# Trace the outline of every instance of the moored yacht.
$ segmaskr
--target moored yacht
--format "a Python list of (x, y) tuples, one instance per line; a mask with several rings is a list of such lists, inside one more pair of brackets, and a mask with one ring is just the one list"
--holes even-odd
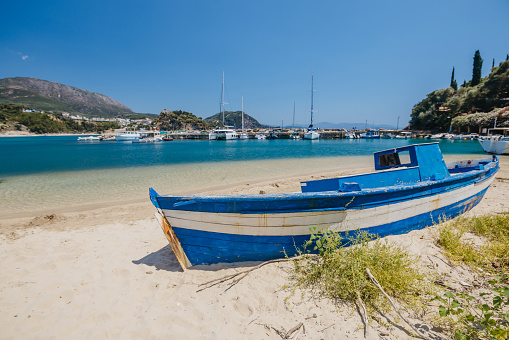
[(117, 141), (130, 141), (137, 138), (141, 138), (141, 136), (139, 132), (134, 130), (127, 130), (114, 135)]
[(360, 134), (360, 138), (367, 139), (380, 139), (380, 132), (379, 130), (371, 129), (367, 129), (366, 132)]
[(239, 137), (238, 133), (232, 128), (228, 126), (225, 126), (225, 128), (221, 128), (217, 129), (214, 130), (209, 133), (209, 140), (231, 140), (238, 139)]
[(311, 119), (310, 124), (307, 130), (303, 135), (304, 140), (305, 139), (312, 140), (318, 139), (320, 138), (320, 134), (313, 127), (313, 111), (314, 113), (313, 106), (313, 71), (312, 74), (312, 78), (311, 97)]
[(224, 98), (224, 70), (223, 73), (222, 87), (221, 100), (221, 108), (223, 124), (223, 127), (214, 130), (209, 133), (209, 140), (234, 140), (239, 138), (239, 136), (232, 126), (226, 126), (225, 124), (224, 103), (225, 105)]

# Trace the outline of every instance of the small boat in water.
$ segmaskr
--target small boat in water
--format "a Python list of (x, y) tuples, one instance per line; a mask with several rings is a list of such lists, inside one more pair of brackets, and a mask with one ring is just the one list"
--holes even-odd
[(401, 131), (400, 134), (395, 136), (396, 139), (410, 139), (412, 135), (412, 132), (406, 131)]
[(375, 129), (367, 129), (366, 132), (360, 134), (360, 138), (365, 139), (380, 139), (380, 131)]
[(478, 204), (494, 179), (499, 166), (497, 157), (448, 163), (444, 162), (438, 143), (405, 146), (374, 153), (375, 172), (370, 173), (303, 182), (299, 193), (222, 196), (191, 195), (187, 196), (162, 196), (150, 187), (150, 199), (158, 211), (156, 215), (168, 240), (183, 269), (193, 265), (241, 261), (262, 261), (295, 255), (310, 238), (312, 227), (322, 230), (329, 229), (340, 233), (353, 232), (360, 230), (381, 236), (404, 233), (429, 226), (443, 219), (452, 218), (469, 210)]
[(88, 136), (86, 137), (78, 137), (77, 141), (97, 141), (101, 140), (101, 137), (99, 136)]

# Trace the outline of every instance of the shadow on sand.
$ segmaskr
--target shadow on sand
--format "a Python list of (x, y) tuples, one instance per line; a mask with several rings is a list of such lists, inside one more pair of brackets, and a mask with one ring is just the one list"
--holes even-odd
[[(142, 264), (153, 267), (157, 270), (164, 270), (174, 272), (183, 271), (170, 245), (167, 245), (159, 250), (149, 254), (138, 260), (133, 260), (132, 263), (137, 265)], [(247, 262), (220, 263), (209, 265), (194, 265), (186, 270), (214, 271), (217, 271), (225, 269), (238, 268), (253, 267), (262, 263), (262, 261), (245, 261)]]
[(138, 260), (134, 260), (131, 262), (137, 265), (142, 264), (153, 267), (157, 270), (164, 270), (174, 272), (183, 271), (177, 259), (170, 246), (168, 245), (155, 252), (149, 254)]

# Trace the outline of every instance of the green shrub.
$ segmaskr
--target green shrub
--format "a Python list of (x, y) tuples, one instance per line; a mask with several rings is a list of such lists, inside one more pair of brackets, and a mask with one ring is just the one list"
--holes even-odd
[(306, 256), (301, 260), (295, 262), (294, 281), (297, 288), (311, 288), (316, 292), (330, 298), (353, 302), (356, 298), (359, 291), (362, 299), (368, 307), (385, 309), (389, 306), (381, 293), (368, 277), (365, 269), (368, 268), (388, 294), (409, 305), (415, 303), (421, 295), (433, 292), (433, 286), (428, 275), (418, 270), (415, 264), (416, 259), (399, 246), (392, 243), (383, 241), (376, 237), (365, 232), (357, 232), (350, 236), (343, 238), (340, 234), (328, 230), (313, 234), (307, 246), (314, 246), (319, 253), (318, 257)]
[[(443, 296), (437, 296), (432, 300), (438, 300), (443, 303), (439, 308), (439, 316), (447, 319), (446, 324), (457, 340), (468, 339), (494, 339), (505, 340), (509, 338), (509, 292), (508, 277), (497, 276), (496, 279), (488, 282), (493, 286), (490, 293), (483, 293), (479, 298), (466, 294), (446, 292)], [(485, 296), (493, 296), (491, 300), (491, 304), (485, 303), (480, 299)]]

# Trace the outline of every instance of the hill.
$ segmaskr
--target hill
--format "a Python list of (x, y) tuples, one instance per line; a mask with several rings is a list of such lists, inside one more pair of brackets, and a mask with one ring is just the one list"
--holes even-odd
[(198, 117), (191, 113), (184, 111), (179, 110), (175, 111), (170, 111), (165, 109), (160, 113), (158, 117), (153, 120), (152, 125), (156, 126), (158, 129), (167, 131), (174, 130), (205, 130), (210, 128), (209, 124), (205, 122), (202, 118)]
[(0, 79), (0, 103), (15, 103), (35, 110), (46, 111), (77, 113), (87, 116), (98, 116), (106, 118), (113, 117), (123, 114), (133, 114), (133, 111), (123, 104), (113, 99), (101, 94), (88, 91), (54, 82), (33, 78), (16, 77)]
[(412, 111), (410, 124), (412, 129), (447, 131), (451, 126), (459, 130), (464, 127), (468, 129), (480, 129), (484, 127), (492, 127), (496, 116), (498, 118), (497, 126), (509, 125), (509, 117), (503, 108), (509, 105), (509, 61), (504, 61), (497, 67), (493, 67), (490, 74), (481, 80), (479, 84), (474, 86), (465, 82), (457, 91), (452, 87), (437, 90), (427, 95), (425, 99), (415, 105)]
[(48, 133), (87, 133), (92, 132), (97, 133), (101, 133), (107, 130), (121, 128), (117, 122), (99, 122), (77, 121), (63, 118), (59, 115), (55, 115), (46, 113), (34, 112), (23, 112), (23, 106), (16, 104), (0, 104), (0, 134), (15, 132), (43, 134)]
[[(229, 111), (225, 111), (225, 125), (230, 126), (234, 126), (234, 128), (239, 129), (242, 127), (242, 111), (234, 111), (236, 112)], [(244, 112), (244, 125), (245, 129), (256, 129), (268, 127), (261, 124), (255, 119)], [(222, 127), (223, 118), (222, 117), (222, 113), (218, 113), (203, 120), (213, 127)]]

